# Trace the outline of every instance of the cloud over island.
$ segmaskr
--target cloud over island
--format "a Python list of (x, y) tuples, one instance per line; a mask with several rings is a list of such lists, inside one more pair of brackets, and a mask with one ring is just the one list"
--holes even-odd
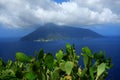
[(65, 24), (68, 25), (89, 25), (96, 24), (113, 23), (120, 23), (120, 0), (83, 0), (71, 0), (66, 2), (58, 3), (52, 0), (0, 0), (0, 24), (4, 25), (11, 28), (19, 28), (30, 27), (34, 25), (39, 25), (47, 23)]

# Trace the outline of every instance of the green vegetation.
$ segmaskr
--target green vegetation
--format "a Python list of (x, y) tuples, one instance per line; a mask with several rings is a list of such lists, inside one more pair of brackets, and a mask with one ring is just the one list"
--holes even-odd
[[(65, 53), (61, 48), (56, 54), (54, 59), (54, 56), (50, 53), (46, 54), (45, 55), (44, 50), (41, 49), (40, 52), (36, 52), (35, 54), (37, 55), (34, 57), (30, 57), (21, 52), (17, 52), (16, 55), (16, 61), (14, 62), (10, 60), (6, 63), (1, 59), (0, 60), (0, 80), (103, 80), (107, 77), (108, 73), (107, 71), (112, 67), (111, 58), (106, 59), (105, 55), (101, 50), (100, 53), (92, 53), (92, 51), (87, 47), (82, 48), (82, 53), (78, 55), (76, 53), (74, 45), (66, 44), (66, 49)], [(83, 60), (84, 66), (80, 66), (79, 61), (82, 60)]]

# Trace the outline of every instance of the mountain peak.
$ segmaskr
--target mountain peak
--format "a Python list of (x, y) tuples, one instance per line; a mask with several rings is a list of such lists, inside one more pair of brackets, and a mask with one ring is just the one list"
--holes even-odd
[(79, 39), (84, 38), (92, 38), (103, 37), (101, 35), (93, 31), (88, 29), (78, 28), (73, 27), (69, 26), (61, 25), (61, 26), (51, 23), (47, 23), (49, 24), (45, 24), (44, 26), (38, 28), (38, 29), (27, 35), (20, 39), (22, 40), (26, 40), (39, 41), (48, 41), (55, 40), (66, 39), (81, 38)]
[(56, 26), (56, 24), (52, 23), (48, 23), (43, 26)]

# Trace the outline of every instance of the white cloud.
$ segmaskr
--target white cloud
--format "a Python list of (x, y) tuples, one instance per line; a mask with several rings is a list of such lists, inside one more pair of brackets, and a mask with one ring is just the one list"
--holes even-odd
[(87, 25), (96, 24), (113, 23), (120, 23), (120, 9), (117, 7), (120, 7), (120, 1), (118, 0), (113, 0), (115, 1), (109, 0), (71, 0), (68, 2), (64, 2), (61, 4), (54, 2), (52, 1), (54, 0), (33, 0), (35, 1), (29, 0), (0, 0), (0, 24), (2, 24), (12, 28), (26, 27), (30, 27), (34, 25), (39, 25), (52, 22), (53, 23), (61, 24), (74, 25)]

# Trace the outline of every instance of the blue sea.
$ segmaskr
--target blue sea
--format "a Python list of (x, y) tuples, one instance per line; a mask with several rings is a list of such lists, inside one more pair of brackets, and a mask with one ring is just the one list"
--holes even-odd
[(109, 71), (109, 75), (107, 79), (108, 80), (120, 80), (120, 75), (119, 77), (120, 71), (120, 37), (105, 37), (107, 38), (102, 38), (86, 39), (73, 39), (65, 40), (61, 40), (46, 42), (38, 42), (26, 41), (22, 41), (15, 39), (9, 39), (11, 38), (5, 39), (0, 39), (0, 56), (3, 60), (8, 61), (6, 60), (10, 59), (14, 60), (15, 58), (15, 53), (18, 52), (24, 52), (25, 54), (34, 56), (34, 52), (37, 51), (39, 51), (41, 48), (45, 50), (45, 53), (52, 52), (50, 53), (55, 54), (58, 50), (62, 48), (63, 49), (65, 49), (65, 45), (66, 43), (75, 44), (76, 49), (77, 53), (77, 54), (81, 53), (81, 48), (85, 46), (87, 46), (91, 49), (92, 49), (93, 52), (99, 52), (101, 50), (105, 52), (107, 57), (110, 56), (112, 57), (112, 61), (114, 65), (112, 69)]

